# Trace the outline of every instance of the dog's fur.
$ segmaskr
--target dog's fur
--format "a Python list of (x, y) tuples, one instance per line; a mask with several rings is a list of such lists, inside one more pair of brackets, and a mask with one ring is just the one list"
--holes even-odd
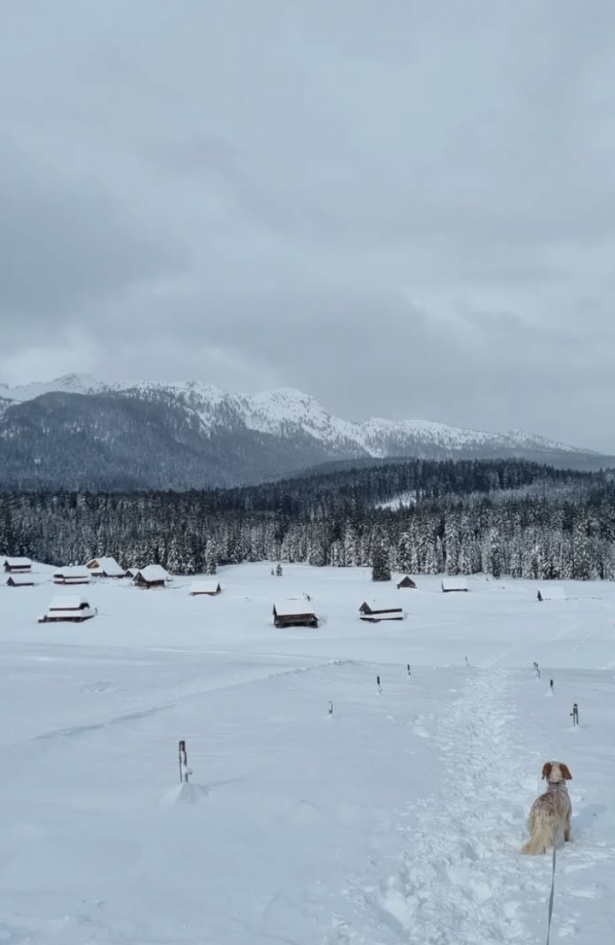
[(571, 804), (565, 781), (571, 780), (572, 776), (568, 768), (564, 763), (554, 761), (545, 763), (542, 770), (542, 778), (547, 781), (547, 790), (534, 801), (527, 821), (530, 838), (521, 849), (524, 854), (540, 854), (556, 844), (559, 833), (563, 834), (564, 841), (569, 841), (571, 826)]

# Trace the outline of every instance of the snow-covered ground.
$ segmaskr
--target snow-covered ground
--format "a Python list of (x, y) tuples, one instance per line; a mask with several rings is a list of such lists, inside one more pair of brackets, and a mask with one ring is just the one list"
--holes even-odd
[[(273, 577), (267, 564), (220, 569), (223, 593), (215, 598), (189, 597), (190, 578), (176, 578), (169, 590), (144, 591), (102, 578), (84, 590), (99, 616), (81, 625), (36, 623), (54, 593), (49, 568), (37, 567), (35, 588), (0, 588), (0, 945), (271, 945), (484, 945), (545, 942), (552, 859), (520, 856), (527, 812), (539, 790), (542, 762), (563, 759), (572, 770), (573, 840), (558, 852), (551, 942), (608, 943), (615, 932), (615, 584), (565, 584), (569, 600), (538, 603), (532, 582), (470, 578), (469, 593), (441, 594), (439, 579), (419, 577), (417, 591), (371, 585), (368, 571), (285, 567), (283, 577)], [(273, 628), (271, 613), (274, 600), (309, 593), (322, 622), (317, 630)], [(373, 597), (402, 601), (407, 615), (403, 623), (360, 623), (358, 606)], [(178, 740), (185, 738), (192, 775), (189, 786), (178, 791)], [(573, 729), (569, 714), (577, 701), (581, 726)]]

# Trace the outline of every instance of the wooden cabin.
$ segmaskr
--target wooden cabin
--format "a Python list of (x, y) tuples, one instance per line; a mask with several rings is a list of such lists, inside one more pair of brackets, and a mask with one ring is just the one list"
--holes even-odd
[(191, 584), (189, 592), (190, 596), (214, 596), (220, 593), (222, 589), (220, 583), (215, 580), (209, 581), (203, 580), (201, 581), (196, 581)]
[(151, 564), (137, 571), (133, 579), (134, 584), (144, 589), (148, 589), (165, 588), (169, 579), (169, 575), (161, 565), (155, 564)]
[(552, 585), (546, 584), (538, 590), (537, 595), (538, 601), (561, 600), (566, 600), (566, 593), (564, 587), (560, 585)]
[(453, 592), (468, 592), (468, 583), (466, 577), (445, 577), (442, 581), (441, 586), (442, 592), (446, 593)]
[(302, 626), (313, 628), (318, 628), (318, 620), (312, 603), (305, 597), (298, 599), (289, 599), (275, 604), (273, 608), (273, 620), (275, 627), (280, 628)]
[(379, 622), (383, 620), (404, 620), (404, 614), (401, 606), (375, 601), (365, 602), (359, 607), (360, 619), (370, 622)]
[(62, 596), (53, 598), (45, 614), (39, 620), (40, 623), (54, 622), (82, 622), (95, 616), (97, 611), (91, 607), (88, 601), (81, 597), (75, 596)]
[(415, 581), (408, 576), (405, 576), (397, 585), (397, 589), (402, 589), (407, 588), (412, 589), (416, 589), (417, 585), (416, 585)]
[(33, 576), (27, 573), (17, 573), (15, 574), (10, 574), (5, 582), (7, 586), (12, 587), (34, 586), (35, 582)]
[(53, 575), (53, 583), (59, 585), (81, 585), (90, 583), (91, 572), (84, 566), (71, 566), (57, 569)]
[(122, 578), (126, 576), (127, 572), (118, 563), (112, 556), (105, 556), (92, 559), (86, 563), (86, 567), (93, 576), (111, 578)]
[(5, 557), (3, 560), (3, 569), (6, 573), (15, 574), (19, 574), (30, 573), (32, 568), (32, 563), (30, 559), (26, 557)]

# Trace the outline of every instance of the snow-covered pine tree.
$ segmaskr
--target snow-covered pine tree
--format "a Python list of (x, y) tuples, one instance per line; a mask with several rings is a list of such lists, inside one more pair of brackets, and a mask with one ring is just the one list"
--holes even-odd
[(391, 580), (391, 572), (389, 562), (389, 558), (387, 549), (382, 541), (377, 541), (373, 547), (372, 556), (372, 571), (371, 580), (377, 582), (385, 582)]

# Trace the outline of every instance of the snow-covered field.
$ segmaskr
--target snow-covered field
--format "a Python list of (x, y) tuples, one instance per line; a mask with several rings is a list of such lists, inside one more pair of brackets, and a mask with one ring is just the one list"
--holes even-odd
[[(470, 578), (470, 592), (443, 595), (438, 578), (418, 578), (418, 591), (371, 585), (368, 571), (286, 567), (280, 579), (263, 564), (221, 569), (222, 594), (215, 598), (188, 597), (190, 578), (177, 578), (167, 591), (141, 591), (124, 582), (99, 581), (84, 589), (99, 615), (83, 625), (36, 623), (54, 593), (49, 569), (37, 567), (35, 588), (0, 588), (0, 945), (270, 945), (493, 945), (498, 942), (545, 943), (552, 858), (520, 856), (527, 812), (537, 793), (543, 760), (562, 759), (572, 770), (573, 838), (558, 854), (551, 942), (607, 945), (615, 930), (615, 584), (565, 584), (569, 600), (538, 603), (532, 582)], [(275, 630), (270, 619), (273, 601), (309, 592), (322, 622), (317, 630)], [(362, 624), (357, 607), (375, 596), (403, 602), (407, 615), (402, 623)], [(188, 787), (178, 791), (178, 739), (186, 739), (192, 776)], [(572, 703), (579, 705), (580, 727), (571, 727)]]

